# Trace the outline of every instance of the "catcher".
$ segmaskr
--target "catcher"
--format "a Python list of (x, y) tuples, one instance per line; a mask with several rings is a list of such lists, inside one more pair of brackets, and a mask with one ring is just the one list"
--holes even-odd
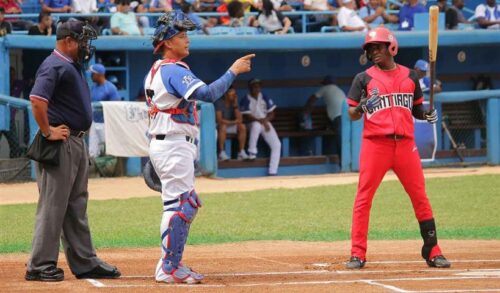
[[(251, 70), (251, 60), (255, 55), (251, 54), (238, 59), (221, 77), (208, 86), (193, 74), (187, 64), (180, 61), (189, 55), (189, 39), (186, 32), (196, 29), (196, 25), (181, 11), (168, 12), (159, 18), (153, 38), (154, 53), (159, 53), (163, 57), (154, 63), (145, 80), (144, 87), (149, 110), (150, 120), (149, 133), (152, 137), (149, 148), (150, 160), (144, 172), (148, 186), (161, 191), (163, 203), (163, 214), (160, 227), (162, 250), (162, 256), (157, 264), (155, 276), (157, 282), (194, 284), (202, 281), (203, 275), (197, 273), (181, 263), (184, 249), (188, 235), (190, 226), (196, 215), (201, 202), (194, 188), (194, 164), (197, 154), (198, 121), (195, 100), (214, 102), (224, 94), (233, 82), (237, 75)], [(157, 173), (156, 185), (153, 181)]]

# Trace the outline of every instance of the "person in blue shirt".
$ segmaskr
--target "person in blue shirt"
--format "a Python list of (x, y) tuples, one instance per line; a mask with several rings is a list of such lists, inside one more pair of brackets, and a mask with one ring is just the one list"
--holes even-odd
[(409, 0), (405, 5), (400, 8), (399, 15), (399, 26), (398, 30), (403, 31), (408, 31), (413, 30), (414, 24), (414, 14), (418, 13), (422, 13), (426, 12), (426, 8), (421, 4), (420, 4), (418, 0)]
[(369, 0), (366, 6), (360, 8), (359, 12), (359, 16), (371, 27), (379, 26), (386, 22), (397, 23), (399, 18), (395, 15), (392, 15), (387, 13), (384, 6), (382, 5), (380, 0)]
[[(415, 62), (414, 68), (418, 76), (419, 80), (420, 86), (423, 92), (428, 92), (430, 88), (430, 78), (428, 75), (429, 63), (422, 59), (420, 59)], [(440, 81), (436, 79), (434, 86), (434, 93), (438, 93), (442, 91), (441, 83)]]
[(84, 137), (92, 122), (92, 113), (90, 92), (83, 70), (95, 49), (90, 42), (97, 38), (97, 32), (90, 26), (80, 21), (72, 20), (59, 24), (56, 31), (56, 48), (43, 62), (38, 69), (34, 85), (30, 95), (33, 115), (39, 127), (39, 134), (44, 140), (59, 141), (59, 165), (55, 166), (46, 163), (38, 162), (35, 168), (39, 193), (39, 197), (31, 252), (26, 268), (25, 281), (44, 281), (51, 282), (64, 280), (64, 271), (57, 267), (60, 244), (62, 242), (68, 265), (72, 273), (79, 279), (118, 278), (121, 274), (118, 269), (97, 257), (92, 241), (87, 215), (89, 162), (87, 148)]
[(72, 12), (72, 0), (44, 0), (42, 4), (42, 10), (43, 12), (56, 13), (68, 13)]
[[(105, 67), (101, 64), (95, 64), (89, 67), (91, 74), (91, 78), (94, 84), (91, 90), (91, 96), (92, 102), (113, 101), (120, 101), (121, 98), (115, 85), (106, 79), (105, 75), (106, 71)], [(89, 135), (89, 153), (92, 158), (98, 157), (101, 153), (101, 146), (103, 146), (105, 141), (104, 119), (102, 110), (93, 111), (93, 121)]]

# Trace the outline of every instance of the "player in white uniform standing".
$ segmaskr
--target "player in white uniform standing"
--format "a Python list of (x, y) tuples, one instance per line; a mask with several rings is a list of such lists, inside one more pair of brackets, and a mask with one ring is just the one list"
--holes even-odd
[(186, 32), (195, 29), (195, 25), (182, 11), (168, 12), (159, 18), (153, 38), (154, 53), (162, 54), (162, 58), (154, 63), (145, 80), (144, 87), (149, 107), (150, 121), (149, 133), (152, 137), (149, 150), (151, 162), (161, 182), (164, 210), (160, 228), (162, 248), (162, 256), (157, 265), (155, 277), (157, 282), (178, 283), (198, 283), (203, 279), (203, 275), (196, 273), (181, 263), (184, 248), (188, 235), (190, 224), (193, 220), (201, 203), (194, 189), (194, 164), (197, 154), (198, 125), (195, 100), (214, 102), (224, 94), (238, 74), (250, 71), (252, 54), (238, 59), (219, 79), (208, 85), (196, 77), (190, 70), (189, 66), (180, 61), (189, 55), (189, 40)]
[(281, 143), (276, 131), (270, 122), (274, 119), (274, 110), (276, 106), (272, 100), (261, 93), (261, 81), (258, 79), (253, 79), (248, 82), (249, 92), (240, 102), (241, 113), (245, 115), (250, 122), (250, 131), (248, 149), (249, 159), (255, 159), (258, 152), (257, 145), (259, 136), (261, 135), (269, 146), (271, 150), (269, 167), (268, 170), (268, 175), (272, 176), (277, 175), (281, 152)]

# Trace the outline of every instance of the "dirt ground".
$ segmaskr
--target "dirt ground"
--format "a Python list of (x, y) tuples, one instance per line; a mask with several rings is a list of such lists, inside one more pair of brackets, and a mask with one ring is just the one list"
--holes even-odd
[[(456, 240), (442, 240), (440, 244), (445, 254), (452, 262), (452, 269), (429, 269), (420, 257), (421, 241), (410, 240), (406, 241), (369, 241), (368, 262), (363, 270), (349, 271), (344, 268), (344, 262), (348, 259), (350, 245), (348, 241), (328, 242), (263, 241), (211, 245), (187, 246), (183, 263), (206, 275), (203, 283), (196, 285), (172, 285), (155, 282), (153, 274), (160, 252), (159, 248), (100, 249), (97, 254), (106, 261), (118, 266), (122, 273), (122, 278), (115, 280), (77, 280), (71, 273), (61, 253), (59, 264), (66, 272), (65, 281), (56, 283), (24, 282), (25, 264), (29, 254), (0, 254), (0, 292), (206, 292), (386, 292), (500, 292), (500, 241)], [(312, 176), (298, 176), (234, 179), (197, 179), (197, 189), (200, 193), (244, 191), (272, 188), (288, 188), (357, 183), (358, 173)], [(146, 187), (141, 178), (90, 179), (89, 189), (92, 200), (153, 196), (158, 195)], [(36, 202), (38, 197), (36, 183), (0, 184), (0, 204)], [(500, 174), (500, 167), (470, 168), (424, 170), (426, 178), (489, 174)], [(389, 172), (384, 180), (396, 180), (395, 175)]]
[(60, 255), (60, 265), (66, 273), (66, 281), (55, 283), (29, 282), (23, 280), (25, 269), (24, 264), (28, 257), (28, 254), (8, 254), (0, 255), (0, 292), (193, 292), (368, 292), (500, 292), (500, 241), (485, 241), (443, 240), (440, 245), (452, 263), (451, 269), (429, 269), (419, 255), (421, 241), (370, 241), (367, 266), (362, 270), (348, 271), (343, 267), (349, 252), (349, 242), (313, 242), (267, 241), (247, 242), (217, 245), (187, 246), (183, 263), (206, 275), (203, 283), (196, 285), (172, 285), (154, 282), (153, 273), (159, 254), (159, 248), (135, 249), (102, 249), (97, 252), (100, 257), (110, 263), (117, 265), (122, 273), (122, 278), (115, 280), (77, 280), (71, 275), (63, 254)]
[[(358, 182), (358, 173), (336, 173), (331, 174), (304, 176), (282, 176), (228, 179), (224, 178), (196, 178), (196, 190), (201, 194), (220, 192), (247, 191), (274, 188), (301, 188), (314, 186), (329, 185), (349, 184)], [(119, 199), (134, 197), (140, 197), (157, 196), (158, 194), (150, 189), (146, 186), (142, 177), (121, 177), (119, 178), (101, 178), (89, 180), (89, 191), (91, 200)], [(30, 203), (38, 201), (38, 190), (35, 182), (11, 184), (0, 184), (0, 204)], [(500, 174), (500, 166), (488, 166), (484, 167), (450, 168), (432, 168), (424, 169), (425, 178), (445, 177), (490, 174)], [(397, 180), (394, 173), (388, 172), (383, 181)]]

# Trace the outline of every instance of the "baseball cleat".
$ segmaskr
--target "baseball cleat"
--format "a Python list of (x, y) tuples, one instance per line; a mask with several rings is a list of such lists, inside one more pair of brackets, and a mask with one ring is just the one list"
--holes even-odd
[(348, 262), (346, 264), (346, 268), (349, 269), (359, 269), (363, 268), (366, 262), (366, 260), (362, 260), (358, 257), (354, 256), (352, 256)]
[(451, 264), (443, 255), (439, 255), (433, 258), (434, 259), (428, 260), (426, 261), (428, 266), (430, 267), (441, 268), (448, 268), (452, 265)]
[(219, 154), (218, 159), (221, 161), (226, 161), (230, 159), (230, 158), (226, 153), (225, 151), (221, 151)]
[[(172, 284), (176, 283), (179, 284), (196, 284), (200, 283), (203, 279), (204, 275), (200, 274), (181, 264), (179, 266), (177, 269), (172, 268), (171, 270), (167, 271), (163, 270), (161, 265), (160, 264), (157, 266), (156, 281), (161, 282)], [(162, 270), (160, 273), (159, 270)]]

